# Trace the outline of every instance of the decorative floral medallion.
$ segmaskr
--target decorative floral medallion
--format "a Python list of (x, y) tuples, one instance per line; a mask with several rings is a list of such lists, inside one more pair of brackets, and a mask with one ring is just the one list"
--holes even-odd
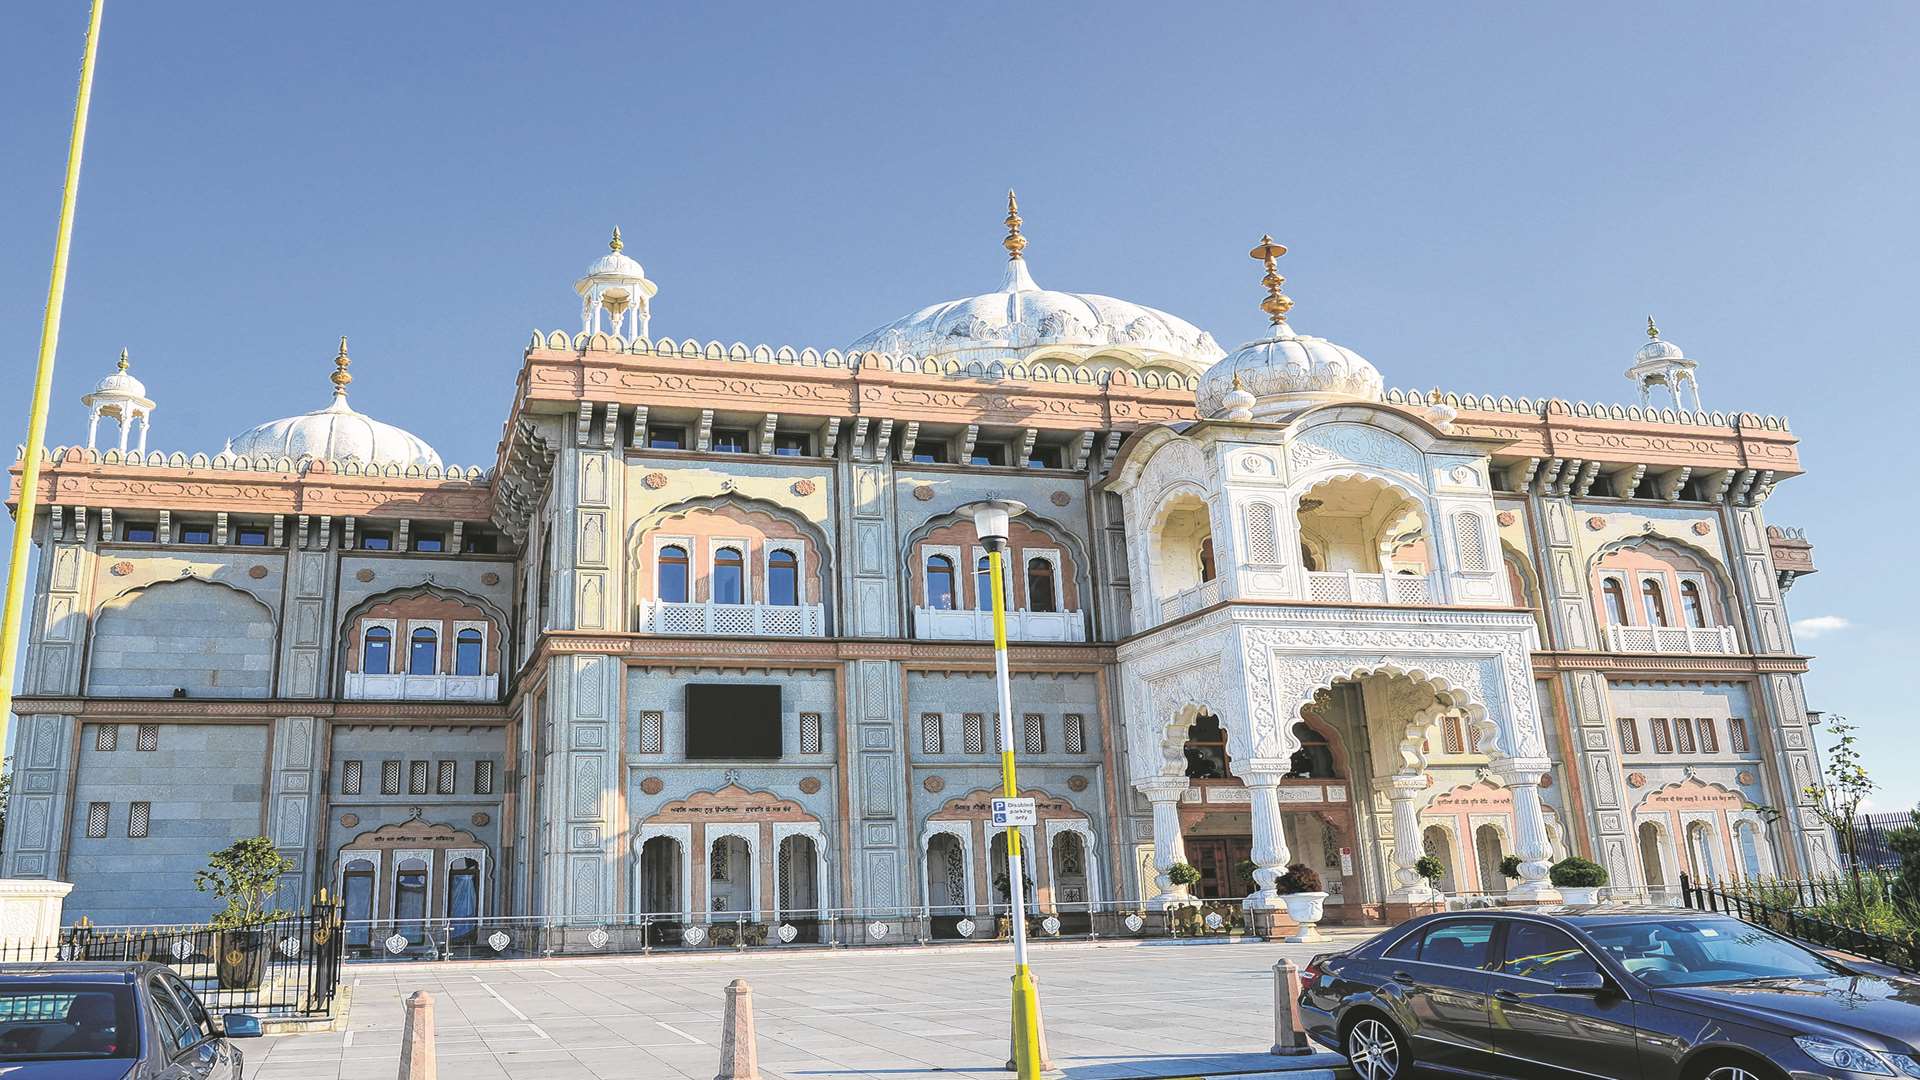
[(397, 955), (404, 951), (408, 943), (406, 938), (398, 932), (384, 940), (384, 946), (390, 954)]
[(1503, 527), (1509, 527), (1515, 524), (1517, 518), (1514, 512), (1504, 510), (1497, 513), (1497, 520), (1499, 525)]
[(251, 579), (258, 580), (263, 579), (268, 576), (268, 568), (264, 565), (260, 565), (256, 564), (249, 569), (248, 575)]
[(1543, 790), (1550, 789), (1553, 785), (1553, 781), (1551, 773), (1543, 773), (1538, 780), (1537, 787)]
[(368, 583), (373, 581), (375, 577), (374, 571), (364, 568), (356, 572), (355, 579), (362, 583)]
[(170, 949), (171, 954), (178, 960), (185, 960), (192, 956), (194, 951), (191, 943), (188, 939), (182, 938), (174, 941)]
[(1627, 782), (1629, 786), (1637, 789), (1645, 786), (1647, 779), (1644, 773), (1636, 771), (1628, 775)]
[(645, 475), (642, 480), (643, 485), (650, 490), (657, 490), (664, 487), (668, 481), (667, 475), (660, 472), (652, 472)]
[(817, 488), (813, 478), (799, 478), (789, 488), (797, 496), (808, 496), (814, 494)]
[(1606, 523), (1604, 517), (1597, 515), (1589, 517), (1586, 521), (1586, 525), (1590, 530), (1597, 531), (1603, 529)]
[(704, 928), (696, 925), (686, 927), (682, 932), (681, 936), (684, 943), (690, 946), (698, 946), (706, 939), (706, 932)]
[(1692, 526), (1692, 530), (1696, 535), (1703, 536), (1708, 535), (1711, 530), (1710, 524), (1705, 521), (1696, 521)]
[(963, 918), (954, 925), (957, 932), (964, 938), (971, 938), (977, 928), (977, 924), (969, 918)]
[(481, 581), (483, 585), (490, 586), (498, 585), (501, 579), (498, 573), (492, 571), (488, 571), (481, 576)]
[(777, 930), (778, 939), (783, 943), (792, 943), (797, 937), (798, 932), (796, 927), (789, 923), (783, 923)]
[(920, 501), (929, 501), (933, 499), (935, 493), (933, 487), (928, 484), (919, 484), (913, 490), (913, 497)]
[(1041, 920), (1041, 929), (1049, 936), (1056, 936), (1060, 933), (1061, 922), (1055, 914), (1049, 914)]
[(1224, 927), (1225, 923), (1224, 918), (1216, 911), (1209, 911), (1204, 919), (1204, 923), (1207, 929), (1214, 931), (1219, 931)]
[(1056, 490), (1050, 494), (1049, 500), (1055, 507), (1063, 507), (1068, 506), (1072, 500), (1071, 496), (1067, 491), (1061, 490)]
[(1737, 775), (1737, 781), (1743, 785), (1752, 785), (1755, 781), (1755, 776), (1751, 771), (1741, 770)]
[(888, 926), (883, 922), (877, 920), (869, 923), (866, 929), (869, 937), (876, 941), (884, 939), (888, 933)]
[(340, 818), (341, 827), (350, 828), (356, 827), (360, 823), (360, 819), (358, 815), (354, 813), (343, 813)]
[(491, 819), (489, 814), (485, 812), (476, 812), (470, 816), (470, 823), (476, 827), (484, 827), (490, 824)]
[(597, 950), (602, 949), (608, 944), (609, 937), (607, 931), (603, 928), (594, 928), (588, 935), (587, 939), (589, 946)]
[(510, 937), (503, 931), (496, 930), (487, 939), (488, 946), (495, 952), (503, 951), (511, 942)]
[(134, 568), (134, 564), (129, 561), (122, 560), (113, 564), (110, 568), (110, 573), (115, 576), (125, 576), (131, 573)]
[(300, 954), (302, 945), (298, 938), (290, 936), (278, 942), (278, 949), (283, 956), (289, 959), (296, 959)]
[(1129, 932), (1134, 933), (1139, 933), (1143, 928), (1145, 924), (1145, 920), (1143, 916), (1137, 913), (1129, 913), (1124, 920), (1124, 924)]
[(799, 781), (797, 786), (802, 793), (810, 795), (818, 793), (823, 786), (821, 781), (818, 777), (808, 776)]
[(659, 794), (664, 788), (664, 782), (660, 777), (648, 776), (641, 781), (639, 787), (643, 793), (650, 796)]
[(922, 782), (923, 789), (929, 793), (936, 794), (944, 790), (945, 784), (944, 778), (936, 774), (925, 777)]
[(1075, 792), (1080, 792), (1085, 791), (1088, 787), (1090, 782), (1087, 777), (1080, 775), (1072, 775), (1067, 781), (1067, 785), (1069, 789)]

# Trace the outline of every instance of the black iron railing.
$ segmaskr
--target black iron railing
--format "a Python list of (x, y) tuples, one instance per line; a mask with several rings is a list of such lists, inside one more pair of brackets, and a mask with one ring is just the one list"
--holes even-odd
[(340, 978), (343, 949), (341, 912), (338, 903), (319, 900), (306, 911), (243, 928), (216, 928), (204, 925), (95, 926), (84, 922), (61, 929), (54, 940), (0, 948), (0, 963), (55, 963), (90, 961), (162, 963), (174, 969), (212, 1011), (275, 1016), (317, 1016), (331, 1013)]
[(1845, 952), (1910, 972), (1920, 972), (1920, 942), (1912, 937), (1877, 932), (1791, 904), (1796, 897), (1814, 900), (1813, 904), (1835, 904), (1848, 901), (1851, 885), (1847, 881), (1791, 882), (1768, 882), (1765, 892), (1744, 887), (1696, 883), (1683, 873), (1679, 881), (1682, 904), (1689, 909), (1727, 914), (1822, 949)]

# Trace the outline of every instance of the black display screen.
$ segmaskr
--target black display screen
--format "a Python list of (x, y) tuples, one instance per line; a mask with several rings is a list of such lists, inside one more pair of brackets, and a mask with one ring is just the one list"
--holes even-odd
[(779, 759), (782, 755), (781, 688), (777, 684), (689, 684), (686, 688), (686, 756), (688, 760)]

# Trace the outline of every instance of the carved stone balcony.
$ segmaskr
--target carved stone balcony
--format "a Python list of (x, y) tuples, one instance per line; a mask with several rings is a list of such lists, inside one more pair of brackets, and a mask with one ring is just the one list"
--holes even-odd
[(1216, 578), (1159, 600), (1160, 623), (1166, 622), (1219, 603), (1223, 594), (1220, 580)]
[(827, 632), (823, 605), (780, 605), (689, 602), (683, 603), (646, 600), (639, 604), (635, 632), (662, 634), (820, 637)]
[(1426, 605), (1435, 603), (1435, 591), (1430, 577), (1420, 575), (1331, 571), (1307, 571), (1307, 599), (1317, 602)]
[[(967, 609), (939, 609), (916, 607), (914, 611), (914, 634), (916, 638), (934, 640), (984, 641), (992, 639), (992, 612)], [(1010, 641), (1080, 642), (1085, 640), (1085, 622), (1081, 611), (1035, 612), (1022, 610), (1006, 612), (1007, 636)]]
[(478, 675), (406, 674), (373, 674), (347, 672), (344, 690), (345, 698), (354, 700), (490, 701), (498, 696), (499, 674)]
[(1684, 654), (1734, 654), (1740, 651), (1734, 629), (1728, 626), (1702, 627), (1663, 627), (1612, 625), (1606, 627), (1608, 647), (1615, 652)]

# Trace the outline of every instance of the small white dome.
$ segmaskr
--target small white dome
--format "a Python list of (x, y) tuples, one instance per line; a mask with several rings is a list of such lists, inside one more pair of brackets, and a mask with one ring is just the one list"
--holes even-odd
[(657, 293), (657, 286), (646, 278), (642, 265), (624, 254), (624, 245), (619, 228), (615, 226), (609, 245), (609, 251), (589, 265), (584, 276), (575, 283), (575, 291), (583, 297), (598, 289), (602, 294), (623, 304), (627, 301), (636, 300), (643, 303)]
[(230, 440), (229, 452), (250, 458), (262, 456), (337, 460), (356, 459), (364, 463), (430, 466), (439, 467), (442, 459), (432, 447), (414, 434), (352, 410), (341, 392), (327, 408), (299, 415), (273, 420), (247, 430)]
[(1238, 404), (1228, 400), (1237, 374), (1244, 390), (1255, 398), (1255, 418), (1301, 404), (1329, 400), (1381, 400), (1384, 388), (1383, 378), (1374, 366), (1354, 351), (1321, 338), (1296, 334), (1289, 325), (1281, 324), (1274, 337), (1246, 344), (1212, 367), (1203, 378), (1196, 398), (1201, 416), (1214, 417)]
[(614, 251), (592, 262), (586, 273), (587, 277), (604, 277), (615, 278), (622, 277), (639, 279), (644, 277), (644, 270), (638, 262), (618, 251)]
[(116, 370), (99, 381), (84, 400), (90, 405), (94, 399), (146, 399), (147, 393), (144, 384), (138, 379), (130, 374), (128, 353), (123, 349)]
[(1666, 340), (1657, 338), (1647, 342), (1638, 349), (1635, 355), (1637, 364), (1685, 359), (1683, 351), (1676, 344)]

